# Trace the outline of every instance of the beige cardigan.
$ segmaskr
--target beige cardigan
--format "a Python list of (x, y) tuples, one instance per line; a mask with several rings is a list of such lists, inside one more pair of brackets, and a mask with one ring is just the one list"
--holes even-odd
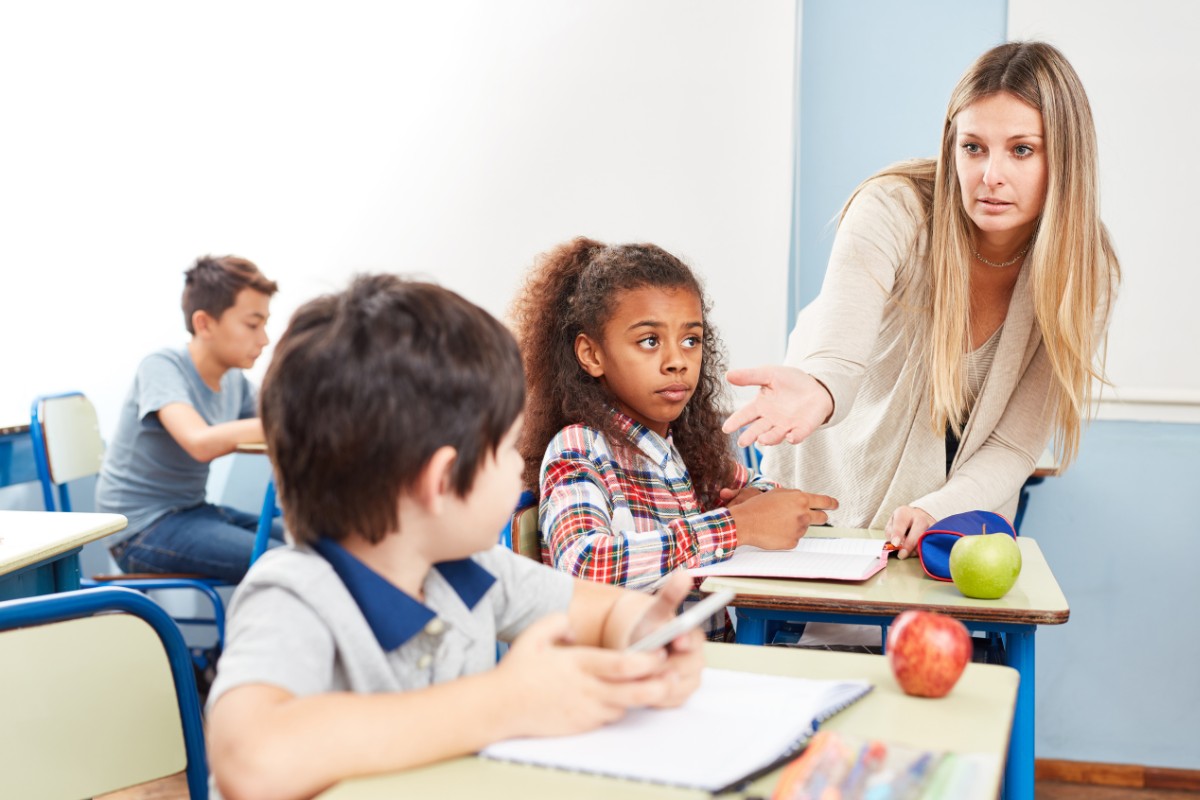
[(920, 201), (911, 186), (899, 177), (872, 180), (855, 198), (839, 228), (820, 296), (799, 313), (784, 362), (812, 374), (829, 388), (835, 404), (832, 418), (801, 444), (766, 448), (763, 474), (785, 485), (834, 496), (841, 508), (829, 516), (832, 525), (882, 529), (895, 508), (906, 504), (924, 509), (936, 519), (967, 510), (993, 510), (1013, 519), (1021, 486), (1032, 471), (1052, 432), (1051, 370), (1034, 315), (1026, 268), (1021, 269), (992, 365), (970, 415), (956, 458), (947, 477), (944, 432), (932, 429), (925, 363), (919, 354), (928, 319), (919, 309), (928, 305), (927, 238)]

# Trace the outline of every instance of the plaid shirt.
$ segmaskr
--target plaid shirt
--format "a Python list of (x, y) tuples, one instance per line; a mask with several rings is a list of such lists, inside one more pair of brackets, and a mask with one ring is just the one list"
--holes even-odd
[[(638, 451), (632, 457), (616, 454), (598, 430), (576, 424), (561, 430), (549, 444), (541, 468), (541, 498), (538, 524), (543, 538), (543, 561), (559, 569), (588, 580), (644, 589), (653, 588), (661, 577), (680, 567), (695, 567), (726, 559), (737, 545), (736, 527), (731, 512), (725, 507), (702, 510), (687, 470), (669, 436), (665, 439), (624, 415), (613, 411), (622, 431)], [(752, 487), (767, 490), (776, 486), (738, 464), (732, 488)]]

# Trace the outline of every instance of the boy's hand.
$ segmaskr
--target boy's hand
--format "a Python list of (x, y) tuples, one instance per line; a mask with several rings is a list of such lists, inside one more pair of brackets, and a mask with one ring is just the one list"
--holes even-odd
[(838, 503), (833, 497), (811, 494), (797, 490), (780, 488), (767, 492), (730, 507), (737, 530), (738, 543), (750, 545), (769, 550), (781, 550), (792, 549), (804, 535), (810, 525), (826, 523), (829, 519), (826, 510), (838, 509)]
[[(702, 631), (696, 628), (675, 638), (666, 648), (667, 657), (658, 674), (668, 681), (668, 692), (660, 701), (649, 704), (657, 707), (673, 707), (681, 705), (699, 686), (701, 672), (704, 666), (703, 646), (704, 638)], [(670, 575), (655, 595), (653, 603), (633, 627), (629, 641), (635, 642), (670, 621), (677, 613), (679, 607), (690, 592), (693, 582), (684, 570), (678, 570)]]
[(528, 627), (514, 642), (509, 652), (496, 669), (506, 682), (505, 691), (510, 692), (517, 710), (513, 735), (536, 736), (563, 735), (587, 731), (621, 718), (629, 708), (666, 705), (678, 694), (679, 681), (663, 670), (668, 660), (664, 652), (638, 653), (573, 645), (566, 614), (553, 614)]

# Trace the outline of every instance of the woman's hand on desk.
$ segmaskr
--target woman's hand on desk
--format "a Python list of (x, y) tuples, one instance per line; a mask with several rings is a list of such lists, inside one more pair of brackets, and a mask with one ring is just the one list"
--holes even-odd
[(898, 557), (903, 560), (914, 553), (921, 535), (936, 521), (931, 515), (921, 509), (909, 506), (901, 506), (894, 511), (885, 528), (885, 538), (898, 547)]
[(793, 445), (802, 441), (831, 417), (834, 407), (833, 400), (827, 388), (809, 374), (797, 368), (782, 366), (763, 367), (733, 370), (727, 373), (727, 380), (735, 386), (759, 386), (759, 392), (755, 399), (731, 415), (723, 425), (723, 432), (730, 433), (747, 425), (738, 438), (737, 444), (742, 447), (755, 443), (768, 446), (779, 444), (785, 440)]

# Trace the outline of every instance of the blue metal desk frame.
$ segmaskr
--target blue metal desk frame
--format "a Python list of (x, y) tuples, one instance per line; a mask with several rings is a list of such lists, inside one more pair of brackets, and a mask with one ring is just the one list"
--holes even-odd
[[(1035, 675), (1035, 641), (1036, 625), (1031, 625), (963, 619), (964, 623), (970, 631), (993, 632), (1003, 634), (1007, 665), (1017, 670), (1020, 676), (1014, 719), (1005, 771), (1003, 796), (1007, 800), (1034, 800)], [(736, 637), (739, 644), (764, 645), (768, 621), (805, 622), (823, 622), (845, 624), (878, 624), (883, 628), (891, 623), (895, 615), (873, 614), (868, 611), (861, 614), (827, 614), (812, 612), (743, 608), (737, 607)]]

